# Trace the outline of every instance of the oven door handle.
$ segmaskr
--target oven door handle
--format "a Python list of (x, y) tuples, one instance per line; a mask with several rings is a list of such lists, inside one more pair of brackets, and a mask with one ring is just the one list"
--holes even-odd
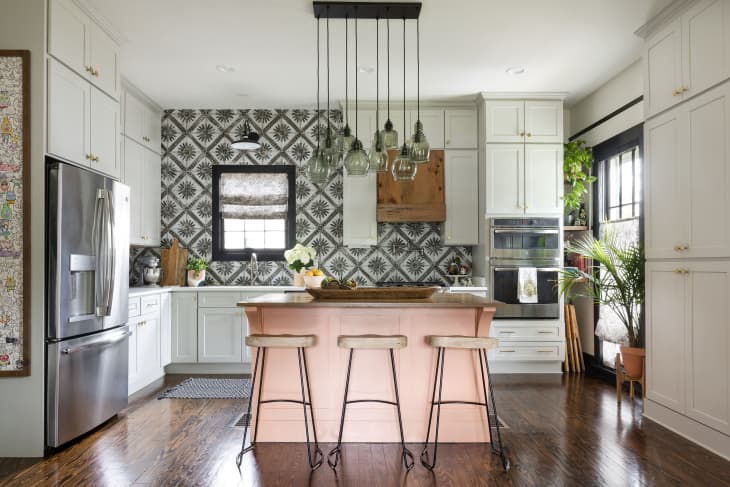
[[(541, 267), (537, 267), (537, 272), (559, 272), (560, 270), (559, 268), (547, 267), (549, 268)], [(497, 272), (504, 271), (510, 271), (517, 270), (520, 268), (518, 267), (495, 267), (494, 266), (493, 271)], [(520, 266), (523, 267), (531, 267), (529, 266)]]
[(514, 228), (512, 229), (495, 229), (492, 231), (496, 234), (507, 233), (515, 233), (538, 234), (558, 234), (560, 230), (554, 229), (532, 229)]

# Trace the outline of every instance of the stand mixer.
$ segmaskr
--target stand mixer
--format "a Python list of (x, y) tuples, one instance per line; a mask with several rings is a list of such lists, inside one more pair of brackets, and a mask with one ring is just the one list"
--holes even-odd
[(158, 286), (161, 278), (161, 270), (159, 266), (159, 258), (152, 256), (146, 256), (139, 260), (143, 266), (143, 280), (144, 286), (154, 287)]

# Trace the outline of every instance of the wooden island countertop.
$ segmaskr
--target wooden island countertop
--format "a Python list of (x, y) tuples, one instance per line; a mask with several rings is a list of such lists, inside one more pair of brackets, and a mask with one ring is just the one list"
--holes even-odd
[[(437, 351), (426, 342), (429, 335), (488, 336), (493, 316), (499, 303), (470, 294), (438, 293), (427, 299), (316, 299), (305, 292), (270, 294), (248, 298), (238, 303), (247, 316), (248, 334), (297, 335), (315, 335), (315, 344), (306, 350), (315, 420), (320, 442), (336, 442), (337, 438), (348, 357), (348, 351), (337, 346), (338, 335), (406, 335), (407, 347), (395, 351), (396, 364), (406, 442), (423, 442), (427, 426)], [(387, 404), (357, 403), (348, 407), (343, 440), (347, 442), (399, 442), (395, 409)], [(353, 360), (350, 399), (367, 398), (394, 400), (389, 357), (387, 350), (357, 350)], [(478, 355), (470, 350), (449, 350), (445, 359), (443, 396), (450, 400), (483, 401)], [(269, 349), (265, 356), (263, 398), (301, 399), (301, 388), (296, 349)], [(304, 427), (302, 406), (290, 404), (262, 404), (260, 410), (258, 442), (304, 442)], [(441, 416), (440, 442), (477, 442), (490, 441), (484, 408), (468, 405), (451, 405), (443, 408)], [(252, 363), (257, 351), (249, 350)], [(255, 425), (255, 409), (250, 424)]]

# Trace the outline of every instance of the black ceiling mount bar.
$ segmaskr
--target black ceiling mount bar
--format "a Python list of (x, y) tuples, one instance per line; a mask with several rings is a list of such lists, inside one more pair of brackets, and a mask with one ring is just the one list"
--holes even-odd
[(399, 2), (393, 3), (365, 2), (313, 1), (314, 17), (341, 19), (349, 18), (366, 19), (418, 19), (420, 14), (422, 2)]

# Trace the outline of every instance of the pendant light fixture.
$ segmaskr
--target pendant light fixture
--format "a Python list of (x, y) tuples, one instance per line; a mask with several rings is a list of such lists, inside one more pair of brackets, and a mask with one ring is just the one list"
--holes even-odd
[(244, 124), (242, 137), (239, 139), (231, 143), (231, 148), (234, 149), (244, 151), (254, 151), (260, 149), (261, 145), (258, 141), (259, 141), (259, 134), (251, 130), (250, 126), (248, 121), (245, 121)]
[(340, 134), (336, 140), (336, 147), (340, 154), (343, 162), (348, 153), (354, 140), (349, 123), (349, 113), (348, 90), (349, 86), (348, 73), (349, 68), (348, 57), (349, 48), (348, 47), (348, 38), (349, 40), (348, 29), (349, 19), (347, 16), (345, 19), (345, 125)]
[[(327, 121), (327, 130), (322, 148), (321, 155), (325, 163), (334, 168), (338, 163), (340, 157), (332, 137), (330, 105), (330, 40), (329, 13), (326, 22), (326, 40), (327, 62), (327, 107), (326, 111)], [(327, 10), (329, 11), (329, 6)]]
[[(417, 173), (417, 164), (411, 159), (408, 146), (404, 140), (399, 153), (393, 163), (392, 172), (394, 180), (399, 181), (413, 181)], [(405, 101), (406, 93), (406, 63), (405, 32), (405, 18), (403, 18), (403, 118), (405, 127), (406, 111), (406, 105)]]
[(386, 24), (387, 26), (387, 118), (382, 135), (383, 143), (386, 149), (393, 149), (398, 147), (398, 134), (396, 130), (394, 130), (392, 122), (390, 118), (390, 27), (389, 29), (390, 21), (389, 17)]
[(370, 161), (367, 154), (363, 149), (362, 143), (358, 137), (358, 123), (357, 119), (358, 109), (358, 85), (357, 70), (358, 48), (358, 24), (357, 11), (356, 9), (355, 22), (355, 137), (350, 149), (345, 159), (344, 164), (348, 176), (364, 176), (368, 174)]
[(420, 120), (420, 29), (418, 18), (416, 22), (417, 34), (416, 38), (417, 40), (417, 120), (414, 127), (414, 132), (410, 144), (410, 155), (413, 162), (420, 164), (429, 162), (430, 156), (430, 146), (423, 131), (423, 126)]
[(321, 155), (320, 140), (321, 131), (320, 124), (321, 120), (320, 103), (320, 20), (317, 16), (317, 105), (317, 109), (316, 113), (317, 117), (317, 146), (308, 162), (306, 167), (309, 178), (313, 184), (323, 184), (328, 181), (330, 174), (330, 167), (323, 159)]
[(371, 172), (378, 172), (387, 171), (388, 167), (388, 155), (384, 148), (384, 146), (379, 128), (379, 18), (376, 18), (376, 105), (376, 129), (369, 154), (370, 168)]

